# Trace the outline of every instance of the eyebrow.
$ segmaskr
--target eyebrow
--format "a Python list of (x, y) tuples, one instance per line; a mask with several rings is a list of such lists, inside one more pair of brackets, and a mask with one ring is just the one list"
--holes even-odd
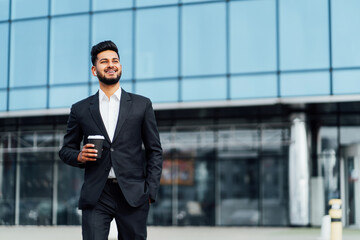
[[(105, 60), (109, 60), (106, 58), (101, 58), (103, 59), (99, 59), (99, 61)], [(112, 60), (119, 60), (119, 58), (112, 58)]]

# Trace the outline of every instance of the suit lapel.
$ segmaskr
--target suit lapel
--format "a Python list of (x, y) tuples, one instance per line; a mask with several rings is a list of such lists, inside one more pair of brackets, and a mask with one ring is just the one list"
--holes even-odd
[(120, 108), (119, 115), (115, 131), (113, 140), (114, 142), (119, 133), (124, 123), (131, 108), (132, 102), (130, 96), (127, 92), (122, 89), (120, 90), (122, 90), (120, 102)]
[(105, 137), (108, 142), (111, 143), (110, 139), (108, 135), (104, 124), (100, 113), (99, 104), (99, 92), (97, 92), (93, 97), (90, 103), (89, 109), (93, 119), (100, 130)]

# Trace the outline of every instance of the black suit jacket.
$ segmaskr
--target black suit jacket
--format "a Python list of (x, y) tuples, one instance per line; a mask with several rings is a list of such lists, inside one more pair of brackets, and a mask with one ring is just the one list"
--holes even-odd
[[(99, 93), (96, 94), (74, 104), (71, 109), (63, 145), (59, 153), (60, 158), (67, 164), (77, 167), (85, 168), (84, 183), (82, 187), (79, 202), (79, 209), (94, 207), (99, 198), (106, 183), (111, 166), (113, 167), (120, 187), (127, 201), (131, 206), (136, 207), (150, 200), (155, 201), (159, 185), (162, 168), (162, 151), (154, 113), (151, 101), (147, 98), (134, 94), (128, 93), (122, 89), (119, 115), (114, 137), (112, 143), (110, 140), (100, 114), (99, 105)], [(80, 151), (80, 145), (82, 141), (86, 144), (88, 135), (102, 135), (106, 137), (103, 146), (102, 158), (96, 161), (83, 164), (79, 164), (77, 158)], [(142, 144), (145, 149), (145, 155), (142, 149)]]

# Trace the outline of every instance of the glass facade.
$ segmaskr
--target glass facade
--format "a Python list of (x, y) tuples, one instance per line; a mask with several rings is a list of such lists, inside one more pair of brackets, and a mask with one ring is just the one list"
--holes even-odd
[[(46, 86), (47, 80), (47, 68), (48, 56), (47, 51), (48, 21), (44, 19), (40, 19), (38, 20), (19, 21), (11, 24), (10, 61), (10, 88), (36, 86)], [(26, 37), (26, 41), (24, 41), (24, 34)], [(19, 69), (21, 65), (21, 71)]]
[[(81, 212), (76, 209), (83, 176), (82, 170), (69, 167), (62, 163), (57, 155), (66, 127), (66, 110), (75, 102), (95, 93), (98, 89), (98, 81), (91, 73), (90, 49), (92, 45), (104, 40), (112, 40), (118, 45), (123, 72), (120, 84), (127, 91), (147, 96), (154, 102), (164, 151), (164, 168), (158, 202), (152, 206), (148, 221), (151, 225), (264, 226), (287, 226), (291, 224), (289, 205), (289, 150), (293, 143), (290, 138), (293, 114), (304, 113), (308, 133), (311, 178), (319, 177), (324, 185), (323, 200), (312, 202), (321, 217), (328, 207), (327, 200), (336, 197), (344, 198), (345, 225), (360, 225), (355, 209), (360, 206), (360, 196), (354, 189), (360, 189), (355, 181), (360, 173), (360, 155), (353, 152), (360, 147), (359, 131), (360, 59), (360, 5), (359, 0), (251, 0), (77, 0), (0, 0), (0, 225), (76, 225), (81, 223)], [(334, 98), (334, 103), (306, 103), (315, 97)], [(356, 100), (344, 103), (335, 100), (348, 98)], [(247, 102), (254, 103), (258, 107), (246, 107)], [(39, 116), (38, 112), (49, 112), (51, 115)], [(301, 99), (300, 104), (292, 104), (293, 99)], [(318, 225), (305, 219), (309, 224)]]
[(329, 31), (328, 0), (311, 1), (311, 0), (294, 1), (280, 0), (279, 3), (279, 36), (280, 45), (279, 49), (280, 53), (280, 70), (297, 70), (329, 68)]
[[(148, 221), (151, 225), (201, 225), (205, 226), (268, 225), (287, 226), (287, 220), (287, 181), (287, 160), (289, 140), (289, 124), (270, 124), (216, 124), (185, 126), (159, 127), (164, 154), (163, 170), (158, 198), (156, 203), (152, 205)], [(24, 124), (21, 131), (1, 132), (0, 136), (0, 204), (6, 207), (0, 211), (0, 224), (41, 225), (76, 225), (80, 223), (81, 211), (77, 211), (77, 203), (83, 179), (83, 170), (64, 165), (58, 157), (58, 151), (61, 147), (64, 133), (66, 116), (56, 125), (41, 124), (42, 130), (30, 130), (38, 127)]]
[[(355, 0), (322, 0), (316, 1), (258, 0), (248, 1), (230, 0), (198, 1), (192, 0), (112, 1), (83, 0), (79, 1), (47, 0), (26, 1), (20, 0), (8, 1), (2, 0), (0, 4), (2, 10), (0, 14), (0, 32), (2, 37), (0, 41), (0, 91), (6, 91), (10, 101), (0, 111), (9, 111), (21, 109), (36, 109), (69, 108), (71, 101), (61, 101), (54, 103), (53, 93), (66, 94), (70, 86), (82, 84), (88, 96), (95, 91), (97, 79), (90, 74), (89, 52), (92, 45), (103, 40), (112, 39), (119, 47), (123, 69), (122, 82), (128, 91), (136, 93), (150, 93), (155, 103), (192, 102), (214, 101), (302, 96), (318, 96), (352, 94), (360, 94), (356, 83), (360, 66), (359, 33), (353, 30), (360, 28), (360, 3)], [(41, 104), (18, 106), (12, 95), (16, 92), (30, 86), (44, 87), (46, 92)], [(206, 86), (205, 90), (198, 94), (199, 86)], [(257, 89), (255, 84), (264, 84), (264, 88)], [(18, 71), (20, 65), (22, 70)]]

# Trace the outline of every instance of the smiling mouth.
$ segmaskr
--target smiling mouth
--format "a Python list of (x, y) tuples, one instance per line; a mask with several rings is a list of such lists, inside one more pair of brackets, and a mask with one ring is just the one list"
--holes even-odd
[(117, 72), (114, 70), (110, 70), (105, 72), (108, 74), (115, 74)]

